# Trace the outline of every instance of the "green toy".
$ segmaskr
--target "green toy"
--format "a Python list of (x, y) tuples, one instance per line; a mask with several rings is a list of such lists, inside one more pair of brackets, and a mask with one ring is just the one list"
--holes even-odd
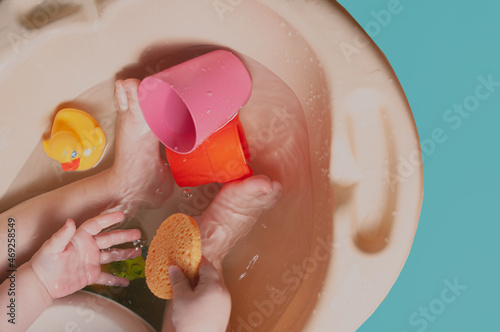
[(102, 265), (101, 270), (120, 277), (126, 278), (130, 281), (141, 278), (145, 278), (145, 260), (141, 255), (133, 259), (126, 259), (128, 260), (114, 262)]

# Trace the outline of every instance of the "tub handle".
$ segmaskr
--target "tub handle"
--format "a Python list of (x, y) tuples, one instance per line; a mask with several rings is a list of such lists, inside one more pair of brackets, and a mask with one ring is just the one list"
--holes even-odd
[(396, 188), (388, 185), (386, 175), (389, 170), (394, 153), (390, 125), (387, 121), (385, 105), (388, 99), (383, 92), (372, 88), (360, 88), (347, 95), (337, 110), (337, 114), (334, 120), (332, 155), (332, 182), (336, 189), (337, 201), (342, 201), (342, 196), (353, 198), (348, 209), (352, 237), (358, 248), (366, 252), (377, 252), (383, 249), (388, 243), (394, 217)]
[(3, 0), (2, 6), (9, 15), (8, 20), (5, 25), (12, 30), (16, 30), (25, 36), (40, 32), (49, 32), (45, 30), (56, 30), (54, 23), (61, 21), (66, 21), (67, 17), (71, 19), (71, 23), (89, 23), (94, 24), (98, 22), (100, 18), (100, 6), (104, 6), (106, 2), (99, 2), (95, 0), (42, 0), (44, 1), (32, 0), (17, 1), (11, 0)]
[(0, 70), (4, 69), (9, 63), (3, 59), (14, 59), (12, 53), (17, 55), (22, 51), (24, 51), (32, 48), (27, 46), (34, 43), (34, 41), (45, 40), (42, 36), (48, 36), (55, 33), (60, 33), (69, 34), (82, 27), (95, 26), (100, 22), (103, 8), (109, 6), (108, 1), (86, 0), (44, 0), (39, 2), (38, 0), (25, 0), (21, 1), (11, 0), (0, 0)]

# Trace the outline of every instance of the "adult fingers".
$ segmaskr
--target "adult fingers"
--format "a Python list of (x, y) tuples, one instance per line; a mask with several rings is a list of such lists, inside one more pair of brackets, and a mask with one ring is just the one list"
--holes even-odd
[(182, 270), (177, 266), (170, 266), (168, 270), (170, 282), (172, 286), (173, 294), (173, 298), (176, 299), (184, 298), (188, 296), (193, 292), (190, 281), (184, 274)]
[(45, 247), (51, 252), (49, 253), (56, 254), (62, 252), (66, 247), (75, 233), (76, 229), (75, 222), (71, 219), (67, 219), (67, 220), (63, 227), (53, 234), (51, 238), (45, 243)]
[(124, 219), (124, 213), (119, 211), (114, 212), (98, 216), (88, 220), (80, 226), (79, 230), (83, 230), (87, 232), (87, 233), (91, 235), (95, 235), (102, 231), (102, 229), (109, 227), (120, 222)]
[(95, 235), (94, 238), (99, 249), (104, 249), (109, 248), (114, 245), (120, 244), (133, 241), (140, 239), (141, 235), (141, 231), (138, 229), (129, 229), (125, 230), (116, 230)]
[(115, 276), (106, 272), (101, 272), (95, 284), (99, 284), (109, 286), (116, 286), (127, 287), (130, 283), (128, 279)]
[(137, 257), (141, 255), (142, 251), (134, 248), (129, 248), (131, 249), (114, 249), (107, 251), (105, 251), (101, 252), (100, 260), (100, 264), (105, 264), (116, 261), (121, 261), (127, 259), (132, 259)]

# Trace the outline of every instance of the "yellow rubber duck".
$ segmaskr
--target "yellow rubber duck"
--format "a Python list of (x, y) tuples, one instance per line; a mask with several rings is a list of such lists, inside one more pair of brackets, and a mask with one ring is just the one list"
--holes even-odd
[(72, 108), (66, 108), (59, 111), (54, 118), (50, 139), (43, 141), (43, 147), (48, 156), (60, 162), (64, 171), (85, 170), (92, 168), (100, 161), (106, 146), (106, 137), (98, 122), (89, 114), (83, 111)]

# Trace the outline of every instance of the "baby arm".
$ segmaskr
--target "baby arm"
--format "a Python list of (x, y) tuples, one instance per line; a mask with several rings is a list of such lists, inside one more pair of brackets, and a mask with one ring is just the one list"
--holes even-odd
[[(100, 251), (114, 245), (136, 240), (140, 238), (141, 234), (139, 230), (117, 230), (109, 232), (100, 233), (103, 229), (122, 221), (124, 216), (120, 211), (93, 218), (85, 222), (77, 230), (73, 220), (68, 219), (63, 227), (52, 236), (29, 261), (21, 266), (15, 273), (15, 282), (16, 294), (15, 298), (16, 314), (15, 325), (7, 319), (0, 320), (0, 331), (25, 331), (54, 300), (76, 292), (86, 286), (94, 283), (106, 285), (128, 286), (128, 280), (101, 271), (101, 264), (138, 257), (142, 252), (134, 249), (114, 249), (110, 251)], [(12, 300), (9, 291), (11, 281), (8, 277), (0, 286), (0, 306), (7, 307)]]
[(189, 280), (178, 267), (174, 266), (169, 268), (169, 273), (170, 279), (173, 289), (173, 298), (172, 305), (167, 307), (162, 330), (164, 332), (169, 332), (173, 331), (178, 332), (200, 331), (211, 332), (225, 332), (228, 325), (231, 308), (231, 300), (230, 295), (223, 281), (221, 276), (209, 261), (203, 258), (199, 270), (199, 280), (197, 286), (193, 289)]
[[(108, 192), (115, 186), (113, 170), (109, 169), (100, 173), (30, 199), (0, 214), (0, 243), (7, 243), (7, 218), (14, 218), (17, 230), (16, 235), (16, 260), (19, 266), (28, 261), (33, 255), (50, 236), (63, 226), (68, 215), (72, 216), (78, 223), (86, 220), (110, 207), (117, 205), (117, 198)], [(8, 258), (6, 250), (0, 250), (0, 281), (4, 280), (6, 276)]]

